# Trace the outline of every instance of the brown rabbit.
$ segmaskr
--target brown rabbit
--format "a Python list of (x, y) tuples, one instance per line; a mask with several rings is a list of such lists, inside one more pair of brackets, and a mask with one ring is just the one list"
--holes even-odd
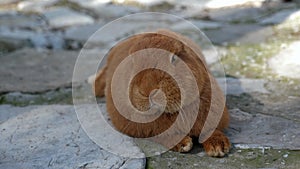
[[(170, 139), (176, 139), (177, 136), (181, 138), (177, 145), (170, 147), (172, 150), (180, 152), (187, 152), (193, 147), (192, 137), (199, 137), (210, 110), (214, 114), (221, 107), (221, 119), (213, 129), (211, 136), (202, 143), (206, 153), (210, 156), (221, 157), (228, 153), (230, 148), (230, 143), (228, 139), (224, 134), (222, 130), (228, 126), (229, 120), (229, 115), (227, 109), (222, 107), (225, 101), (223, 94), (208, 69), (200, 48), (195, 43), (183, 36), (167, 30), (159, 30), (158, 32), (152, 33), (146, 33), (135, 35), (121, 42), (112, 48), (109, 52), (106, 65), (100, 70), (96, 77), (94, 85), (94, 91), (96, 96), (106, 96), (107, 110), (113, 124), (117, 130), (130, 136), (140, 138), (146, 138), (158, 135), (169, 129), (176, 120), (177, 117), (183, 117), (184, 122), (178, 123), (177, 127), (178, 131), (192, 123), (191, 128), (187, 134), (181, 135), (181, 132), (174, 132), (166, 139), (158, 141), (167, 147)], [(175, 55), (168, 55), (164, 53), (149, 52), (142, 55), (149, 55), (149, 58), (155, 55), (166, 55), (164, 56), (158, 56), (162, 58), (170, 57), (168, 64), (159, 62), (155, 63), (165, 67), (169, 64), (174, 64), (178, 56), (190, 69), (197, 84), (197, 94), (193, 93), (187, 96), (187, 110), (195, 103), (200, 105), (196, 110), (195, 122), (191, 120), (184, 121), (184, 118), (191, 116), (193, 112), (192, 108), (183, 114), (180, 104), (183, 99), (181, 94), (181, 90), (173, 76), (166, 72), (159, 69), (152, 68), (146, 69), (138, 73), (132, 78), (127, 91), (118, 91), (119, 96), (128, 92), (130, 103), (138, 110), (143, 112), (149, 110), (153, 104), (152, 99), (159, 99), (162, 91), (166, 101), (164, 111), (157, 118), (150, 122), (144, 123), (129, 120), (124, 114), (135, 114), (124, 108), (119, 112), (113, 100), (112, 93), (112, 80), (117, 68), (128, 56), (145, 49), (161, 49)], [(176, 76), (185, 78), (183, 86), (188, 86), (192, 83), (186, 72), (176, 69), (174, 72)], [(138, 66), (143, 66), (142, 61), (137, 65), (133, 58), (132, 62), (128, 64), (128, 68), (123, 74), (129, 74)], [(212, 100), (212, 86), (216, 91), (218, 99)], [(189, 86), (185, 89), (189, 93)], [(147, 59), (143, 62), (147, 65)], [(146, 117), (152, 117), (148, 113)], [(136, 58), (141, 57), (137, 55)], [(121, 86), (124, 84), (117, 84)], [(193, 97), (194, 94), (197, 98)]]

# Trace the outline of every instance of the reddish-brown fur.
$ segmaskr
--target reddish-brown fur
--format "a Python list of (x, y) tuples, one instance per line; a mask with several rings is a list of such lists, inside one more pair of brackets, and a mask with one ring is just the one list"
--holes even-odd
[[(224, 102), (224, 97), (211, 74), (207, 68), (204, 58), (201, 53), (201, 49), (192, 41), (180, 35), (170, 31), (162, 30), (155, 33), (146, 33), (133, 36), (121, 42), (111, 49), (108, 55), (107, 64), (99, 72), (95, 80), (94, 89), (96, 96), (106, 96), (107, 110), (112, 122), (116, 129), (132, 137), (147, 138), (160, 134), (169, 128), (179, 115), (179, 105), (181, 98), (179, 88), (175, 81), (169, 74), (157, 69), (148, 69), (141, 72), (135, 76), (130, 84), (130, 89), (129, 93), (130, 99), (134, 107), (141, 111), (149, 110), (149, 97), (154, 89), (160, 89), (165, 93), (167, 101), (165, 112), (160, 115), (157, 119), (148, 123), (139, 123), (133, 122), (122, 116), (116, 108), (112, 99), (111, 88), (112, 77), (118, 65), (129, 55), (142, 49), (157, 48), (165, 50), (175, 54), (188, 65), (197, 82), (200, 99), (200, 108), (199, 108), (196, 121), (187, 136), (173, 148), (173, 150), (183, 152), (189, 151), (192, 145), (192, 141), (190, 137), (198, 137), (205, 122), (210, 108), (210, 103), (214, 107), (222, 106), (222, 102)], [(222, 117), (215, 131), (203, 144), (204, 148), (208, 155), (213, 156), (223, 156), (229, 151), (230, 145), (228, 138), (223, 134), (222, 130), (228, 126), (229, 120), (229, 115), (225, 106)], [(211, 103), (211, 84), (216, 85), (218, 97), (217, 101)], [(184, 124), (180, 123), (178, 129), (180, 129)], [(188, 80), (183, 83), (190, 83)], [(176, 136), (172, 136), (168, 139), (171, 139)], [(185, 148), (185, 146), (190, 146), (190, 148)], [(189, 101), (192, 104), (194, 100)], [(178, 72), (179, 74), (185, 72)]]

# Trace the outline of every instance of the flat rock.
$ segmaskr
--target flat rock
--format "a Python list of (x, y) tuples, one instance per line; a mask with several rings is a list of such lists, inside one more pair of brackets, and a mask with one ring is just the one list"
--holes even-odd
[(47, 20), (50, 27), (53, 28), (62, 28), (70, 26), (78, 25), (82, 25), (91, 24), (94, 22), (94, 19), (88, 15), (71, 10), (67, 8), (59, 7), (57, 8), (52, 8), (43, 12), (43, 14)]
[(40, 13), (44, 11), (45, 9), (46, 11), (46, 8), (51, 6), (58, 2), (60, 0), (42, 0), (44, 1), (36, 0), (31, 0), (27, 1), (22, 1), (18, 3), (17, 8), (19, 11), (28, 12), (36, 12)]
[[(164, 17), (158, 18), (155, 20), (151, 20), (153, 19), (151, 14), (143, 14), (139, 15), (134, 15), (130, 17), (121, 19), (122, 20), (116, 20), (105, 25), (101, 22), (93, 25), (76, 27), (67, 29), (65, 36), (66, 40), (85, 42), (89, 40), (86, 45), (90, 48), (95, 47), (103, 46), (107, 46), (111, 47), (118, 41), (122, 39), (126, 38), (135, 34), (147, 31), (155, 31), (160, 28), (168, 27), (169, 23)], [(156, 15), (161, 16), (160, 13)], [(142, 18), (143, 20), (138, 20)], [(154, 16), (157, 14), (153, 14)]]
[(249, 7), (237, 7), (235, 8), (230, 8), (218, 9), (210, 10), (209, 13), (209, 18), (216, 21), (229, 22), (254, 22), (264, 15), (265, 10), (261, 8)]
[[(103, 25), (104, 27), (104, 23), (100, 22), (89, 25), (86, 25), (74, 27), (67, 28), (65, 33), (64, 38), (67, 40), (76, 41), (81, 43), (85, 43), (96, 31), (100, 30)], [(100, 41), (103, 39), (99, 37), (99, 39), (92, 42), (97, 43), (97, 41), (100, 45)]]
[(229, 129), (228, 134), (232, 143), (239, 144), (238, 146), (241, 148), (252, 148), (271, 147), (277, 149), (281, 149), (300, 150), (300, 133), (299, 129), (300, 125), (299, 122), (289, 120), (279, 117), (260, 114), (252, 114), (242, 111), (238, 109), (234, 109), (230, 111), (231, 119), (231, 123)]
[[(0, 93), (7, 92), (17, 91), (22, 92), (30, 92), (32, 93), (45, 91), (62, 87), (70, 87), (71, 85), (73, 71), (76, 59), (79, 53), (74, 51), (52, 51), (48, 50), (42, 51), (38, 51), (31, 49), (25, 49), (27, 48), (5, 55), (0, 58), (1, 63), (5, 63), (0, 68), (1, 85), (0, 89)], [(100, 51), (96, 52), (86, 52), (86, 59), (82, 59), (81, 64), (86, 68), (91, 68), (91, 65), (98, 63), (99, 59)], [(83, 82), (87, 79), (90, 74), (85, 74), (83, 73), (81, 77), (77, 77), (77, 82)], [(93, 73), (97, 70), (91, 70)]]
[(209, 39), (214, 43), (216, 44), (237, 43), (258, 43), (266, 41), (273, 33), (273, 32), (270, 28), (261, 26), (256, 24), (240, 24), (228, 25), (224, 24), (220, 29), (214, 30), (204, 30), (204, 32)]
[(217, 78), (217, 81), (220, 85), (223, 91), (225, 91), (224, 87), (225, 87), (224, 83), (225, 84), (226, 83), (226, 94), (229, 95), (239, 95), (243, 93), (251, 93), (255, 92), (260, 93), (269, 93), (269, 92), (264, 86), (266, 83), (266, 81), (262, 79), (244, 79), (226, 78)]
[(58, 49), (62, 49), (64, 45), (64, 42), (59, 32), (55, 33), (49, 32), (36, 32), (31, 30), (21, 29), (12, 29), (2, 28), (0, 32), (1, 41), (6, 42), (13, 44), (16, 44), (16, 46), (28, 46), (38, 48), (47, 48)]
[(262, 4), (265, 0), (234, 0), (223, 2), (225, 1), (219, 0), (212, 0), (208, 2), (207, 2), (205, 6), (209, 9), (224, 8), (240, 6), (246, 6), (244, 5), (250, 6), (248, 5), (255, 6), (261, 6)]
[(102, 18), (115, 18), (120, 17), (133, 13), (135, 13), (141, 11), (137, 8), (128, 6), (116, 5), (110, 4), (108, 5), (98, 5), (100, 6), (94, 5), (89, 8), (89, 9), (93, 11), (96, 15)]
[[(0, 168), (12, 169), (25, 167), (29, 168), (101, 168), (105, 169), (112, 168), (124, 168), (141, 169), (145, 167), (145, 159), (133, 159), (121, 157), (113, 154), (102, 149), (94, 143), (89, 138), (82, 129), (77, 119), (73, 106), (51, 105), (53, 106), (39, 106), (30, 108), (26, 108), (27, 111), (20, 110), (20, 108), (11, 107), (8, 109), (12, 112), (23, 112), (15, 116), (13, 116), (0, 124), (1, 139), (0, 150), (0, 160), (1, 158)], [(7, 113), (6, 107), (0, 109), (0, 114)], [(129, 152), (132, 147), (127, 147)]]
[(45, 21), (41, 19), (42, 18), (34, 15), (30, 15), (12, 14), (7, 14), (5, 15), (1, 15), (0, 20), (0, 27), (13, 28), (15, 29), (16, 28), (35, 29), (33, 30), (40, 28), (40, 30), (42, 26), (45, 26)]
[[(202, 30), (203, 29), (217, 29), (221, 27), (221, 24), (217, 22), (208, 21), (198, 20), (189, 20), (190, 22), (198, 28)], [(179, 31), (189, 31), (195, 29), (195, 28), (185, 22), (178, 22), (180, 23), (175, 23), (172, 27), (171, 25), (171, 29)]]
[(81, 1), (79, 0), (72, 0), (70, 1), (76, 3), (81, 7), (89, 10), (95, 14), (100, 18), (112, 18), (121, 17), (129, 14), (134, 12), (138, 12), (139, 10), (140, 9), (130, 6), (120, 5), (110, 4), (111, 0), (102, 0), (104, 1), (94, 0)]
[(1, 4), (9, 4), (19, 2), (21, 0), (2, 0), (0, 3)]
[(300, 53), (300, 41), (296, 41), (291, 44), (285, 49), (284, 49), (278, 54), (272, 58), (270, 59), (268, 63), (270, 68), (272, 69), (274, 73), (278, 74), (280, 76), (284, 76), (292, 78), (300, 78), (300, 57), (299, 59)]
[(298, 18), (299, 20), (300, 18), (300, 10), (296, 10), (286, 9), (288, 10), (283, 10), (274, 14), (269, 17), (265, 18), (259, 22), (261, 23), (259, 24), (266, 25), (271, 25), (278, 24), (288, 21), (292, 21)]

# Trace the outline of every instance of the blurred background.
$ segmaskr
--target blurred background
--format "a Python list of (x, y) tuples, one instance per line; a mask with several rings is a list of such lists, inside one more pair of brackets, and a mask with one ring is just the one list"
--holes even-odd
[[(85, 43), (93, 33), (106, 24), (121, 17), (131, 14), (143, 12), (160, 12), (174, 15), (188, 20), (205, 33), (219, 53), (218, 57), (209, 57), (210, 51), (205, 51), (207, 61), (211, 70), (220, 83), (227, 81), (227, 103), (231, 113), (233, 123), (228, 132), (236, 148), (227, 159), (213, 160), (198, 152), (189, 155), (177, 154), (171, 152), (159, 157), (152, 157), (147, 159), (147, 168), (173, 168), (206, 167), (211, 164), (215, 164), (216, 168), (227, 166), (231, 168), (237, 167), (250, 168), (300, 168), (300, 151), (300, 135), (299, 131), (300, 121), (300, 0), (295, 0), (0, 0), (0, 126), (6, 125), (13, 118), (31, 106), (54, 105), (72, 105), (72, 76), (75, 63), (80, 51), (84, 47), (86, 51), (86, 59), (81, 60), (83, 64), (90, 65), (97, 63), (102, 55), (114, 44), (121, 39), (139, 30), (144, 25), (145, 18), (128, 19), (121, 22), (104, 35), (95, 37), (88, 45), (84, 46)], [(149, 26), (157, 19), (163, 20), (170, 29), (193, 38), (197, 43), (202, 41), (194, 37), (194, 30), (182, 23), (166, 18), (153, 18), (148, 21)], [(90, 74), (74, 80), (73, 86), (80, 91), (74, 96), (84, 102), (94, 98), (87, 98), (86, 89), (90, 87), (88, 83)], [(5, 165), (12, 164), (12, 160), (1, 152), (0, 161), (0, 169), (2, 160)], [(225, 70), (226, 79), (220, 75), (220, 62)], [(275, 150), (269, 149), (265, 152), (265, 145), (278, 148)], [(7, 151), (10, 144), (4, 140)], [(25, 157), (30, 165), (31, 157)], [(251, 146), (238, 146), (244, 143)], [(11, 107), (20, 107), (20, 109), (11, 109)], [(87, 66), (81, 69), (91, 68)], [(11, 137), (2, 133), (6, 137)]]

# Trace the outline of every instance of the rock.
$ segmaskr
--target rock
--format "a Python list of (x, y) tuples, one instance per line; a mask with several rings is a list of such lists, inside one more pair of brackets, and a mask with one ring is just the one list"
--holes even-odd
[(67, 8), (60, 7), (58, 8), (52, 8), (43, 12), (43, 14), (47, 20), (50, 27), (53, 28), (62, 28), (70, 26), (79, 25), (81, 25), (92, 24), (94, 21), (95, 20), (91, 17), (85, 14), (79, 13), (75, 11), (71, 10)]
[(245, 5), (250, 6), (258, 6), (258, 7), (262, 5), (263, 4), (265, 0), (234, 0), (223, 2), (225, 1), (219, 0), (212, 0), (205, 4), (206, 8), (212, 9), (221, 8), (226, 8), (230, 7), (243, 6)]
[(255, 92), (262, 93), (269, 93), (269, 92), (264, 86), (266, 83), (266, 81), (262, 79), (243, 79), (225, 78), (217, 78), (217, 80), (221, 87), (223, 91), (225, 91), (224, 87), (226, 82), (226, 94), (229, 95), (239, 95), (243, 93), (251, 93)]
[(263, 42), (274, 33), (270, 30), (272, 29), (268, 27), (266, 28), (262, 26), (254, 24), (236, 24), (234, 25), (223, 25), (220, 29), (214, 30), (203, 30), (206, 35), (212, 42), (216, 44), (239, 43), (258, 43)]
[(84, 1), (76, 0), (72, 0), (70, 1), (76, 3), (79, 5), (83, 8), (87, 9), (94, 13), (95, 14), (100, 18), (114, 18), (121, 17), (127, 15), (131, 13), (138, 12), (139, 10), (139, 9), (132, 6), (127, 6), (121, 5), (109, 4), (110, 0), (98, 1), (100, 0), (89, 0), (82, 2)]
[(280, 117), (257, 114), (253, 115), (236, 109), (230, 111), (231, 117), (231, 123), (229, 128), (228, 134), (232, 143), (235, 143), (240, 145), (244, 145), (250, 148), (271, 147), (277, 149), (281, 149), (300, 150), (300, 138), (298, 137), (300, 133), (299, 129), (300, 125), (299, 123), (294, 121), (285, 119)]
[(60, 34), (59, 33), (55, 33), (45, 32), (47, 33), (41, 32), (36, 32), (28, 30), (22, 29), (1, 29), (0, 34), (1, 40), (12, 44), (16, 44), (16, 46), (32, 46), (38, 48), (46, 48), (59, 49), (63, 48), (64, 44), (64, 42)]
[[(45, 91), (62, 87), (70, 87), (71, 85), (73, 71), (78, 52), (72, 51), (49, 51), (51, 50), (38, 51), (31, 49), (25, 49), (27, 48), (5, 55), (0, 58), (0, 62), (7, 63), (0, 67), (0, 78), (2, 79), (0, 83), (0, 93), (16, 91), (23, 92), (28, 92), (32, 93)], [(82, 83), (92, 74), (96, 73), (96, 67), (95, 70), (90, 69), (94, 67), (99, 61), (99, 56), (102, 54), (98, 51), (99, 52), (85, 52), (86, 54), (81, 61), (80, 66), (85, 67), (85, 69), (80, 67), (82, 71), (88, 69), (90, 74), (82, 73), (81, 76), (77, 76), (76, 82)]]
[(268, 61), (269, 66), (273, 71), (275, 73), (279, 75), (280, 76), (284, 76), (292, 78), (300, 78), (300, 57), (299, 59), (300, 53), (300, 41), (296, 41), (291, 44), (285, 49), (284, 49), (278, 54), (272, 58)]
[(218, 9), (210, 10), (209, 13), (209, 17), (211, 20), (227, 22), (231, 22), (235, 23), (244, 22), (248, 23), (250, 22), (254, 22), (263, 16), (264, 16), (265, 9), (261, 8), (245, 7), (237, 7), (235, 8), (230, 8)]
[(212, 65), (218, 62), (220, 62), (220, 59), (224, 56), (226, 55), (227, 51), (226, 49), (218, 47), (214, 47), (216, 48), (203, 49), (202, 52), (205, 58), (206, 62), (208, 65)]
[(137, 8), (133, 7), (128, 7), (130, 6), (125, 7), (120, 5), (101, 5), (99, 6), (92, 6), (88, 9), (91, 9), (98, 17), (103, 18), (115, 18), (122, 17), (129, 14), (138, 12), (141, 11)]
[(85, 8), (87, 8), (100, 5), (105, 5), (111, 2), (113, 0), (100, 0), (102, 1), (96, 0), (84, 0), (86, 1), (78, 0), (67, 0), (70, 2), (76, 3), (81, 6)]
[[(98, 23), (96, 23), (89, 25), (80, 26), (67, 28), (65, 33), (65, 37), (64, 38), (68, 41), (75, 41), (80, 43), (83, 44), (97, 31), (101, 29), (102, 26), (104, 26), (104, 23), (100, 22)], [(99, 37), (99, 39), (94, 38), (93, 40), (96, 40), (92, 42), (96, 44), (98, 43), (99, 45), (100, 46), (102, 38)]]
[[(207, 21), (199, 20), (189, 20), (190, 22), (198, 28), (202, 30), (203, 29), (217, 29), (221, 27), (221, 24), (216, 22)], [(175, 23), (172, 27), (171, 25), (171, 29), (177, 31), (185, 31), (194, 30), (195, 28), (191, 25), (184, 21), (184, 22)]]
[[(26, 167), (27, 168), (101, 168), (105, 169), (112, 168), (124, 168), (141, 169), (145, 167), (145, 159), (132, 159), (118, 156), (104, 150), (93, 142), (85, 133), (82, 129), (72, 106), (51, 105), (53, 106), (41, 106), (21, 108), (9, 107), (12, 112), (18, 112), (17, 115), (12, 116), (8, 119), (0, 124), (1, 141), (0, 148), (0, 157), (1, 159), (0, 168), (4, 168), (9, 169)], [(0, 114), (7, 113), (6, 106), (4, 108), (0, 108)], [(135, 148), (127, 145), (128, 151)]]
[(1, 15), (0, 20), (0, 27), (16, 29), (17, 28), (21, 28), (34, 30), (41, 29), (41, 27), (45, 26), (45, 21), (40, 17), (34, 15), (30, 15), (12, 14), (8, 14), (4, 15)]
[(291, 21), (297, 19), (297, 18), (300, 19), (300, 10), (294, 10), (286, 9), (288, 10), (283, 10), (277, 13), (275, 13), (275, 14), (260, 21), (260, 24), (265, 25), (270, 25), (279, 24), (287, 21)]
[(46, 11), (46, 8), (51, 6), (58, 2), (60, 0), (42, 0), (44, 1), (36, 0), (30, 0), (28, 1), (22, 1), (18, 3), (17, 8), (19, 11), (28, 12), (35, 12), (42, 13), (45, 9)]
[(19, 2), (20, 1), (22, 0), (1, 0), (0, 5), (10, 4)]
[[(118, 41), (133, 35), (139, 33), (147, 31), (155, 31), (160, 28), (169, 27), (169, 22), (165, 21), (163, 17), (155, 20), (152, 20), (151, 14), (141, 14), (141, 16), (137, 15), (133, 15), (127, 18), (127, 17), (107, 24), (102, 27), (102, 23), (98, 23), (90, 26), (84, 26), (67, 29), (65, 38), (67, 39), (65, 40), (78, 41), (82, 43), (87, 41), (86, 47), (90, 48), (97, 47), (106, 46), (110, 48)], [(143, 17), (143, 15), (150, 16), (145, 18), (142, 21), (138, 21), (139, 17)], [(160, 16), (160, 14), (156, 14)]]

